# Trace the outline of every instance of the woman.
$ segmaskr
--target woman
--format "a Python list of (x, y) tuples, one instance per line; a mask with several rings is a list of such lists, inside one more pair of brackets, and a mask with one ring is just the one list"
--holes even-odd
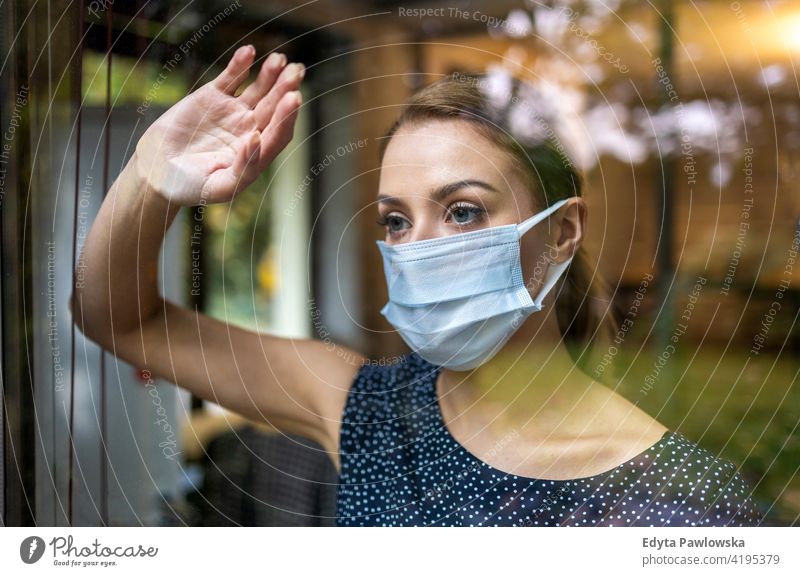
[(390, 296), (383, 313), (414, 351), (389, 363), (370, 362), (357, 352), (311, 340), (274, 337), (231, 326), (162, 299), (157, 288), (157, 256), (166, 231), (181, 206), (230, 201), (262, 172), (292, 137), (304, 68), (275, 53), (266, 58), (255, 80), (237, 95), (256, 56), (253, 46), (239, 47), (221, 75), (177, 103), (149, 128), (110, 191), (91, 230), (82, 255), (86, 281), (72, 295), (76, 321), (86, 335), (122, 359), (238, 413), (318, 441), (341, 472), (336, 519), (340, 525), (746, 525), (760, 523), (760, 515), (734, 465), (693, 444), (576, 368), (575, 361), (590, 357), (609, 330), (593, 302), (602, 295), (588, 276), (582, 245), (587, 215), (578, 176), (553, 139), (528, 142), (515, 137), (508, 107), (487, 96), (477, 77), (448, 77), (420, 91), (408, 103), (383, 142), (377, 210), (386, 236), (380, 243)]

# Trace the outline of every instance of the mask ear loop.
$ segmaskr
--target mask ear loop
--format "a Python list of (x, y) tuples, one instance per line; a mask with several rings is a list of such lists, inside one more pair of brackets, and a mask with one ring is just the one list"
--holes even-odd
[(546, 209), (533, 216), (517, 225), (518, 233), (519, 238), (523, 235), (537, 224), (548, 217), (566, 203), (571, 198), (565, 198), (558, 201)]
[[(570, 264), (574, 257), (571, 257), (564, 262), (557, 264), (551, 264), (548, 268), (546, 275), (547, 277), (534, 302), (537, 309), (541, 310), (543, 306), (542, 302), (558, 280)], [(517, 225), (518, 233), (518, 238), (523, 235), (537, 224), (548, 217), (566, 203), (571, 198), (565, 198), (558, 201), (546, 209)]]
[(570, 264), (574, 257), (571, 257), (564, 262), (557, 264), (552, 264), (548, 266), (548, 270), (546, 274), (548, 277), (534, 301), (535, 306), (540, 310), (544, 307), (542, 303), (544, 299)]

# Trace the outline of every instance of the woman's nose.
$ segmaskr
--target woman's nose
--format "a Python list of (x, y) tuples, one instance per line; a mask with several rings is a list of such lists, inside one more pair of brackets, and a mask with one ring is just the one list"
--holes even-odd
[(445, 232), (436, 222), (428, 218), (416, 219), (415, 225), (412, 228), (412, 233), (407, 240), (411, 242), (426, 240), (443, 236)]

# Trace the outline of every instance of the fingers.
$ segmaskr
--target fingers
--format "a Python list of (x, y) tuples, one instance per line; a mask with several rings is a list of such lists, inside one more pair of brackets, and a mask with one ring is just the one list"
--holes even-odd
[(262, 169), (268, 165), (292, 139), (297, 116), (302, 102), (302, 97), (299, 91), (292, 91), (285, 94), (278, 103), (275, 112), (261, 137), (261, 144), (259, 165)]
[(254, 108), (258, 103), (269, 91), (273, 86), (280, 73), (286, 65), (287, 61), (286, 56), (283, 54), (272, 52), (265, 60), (262, 64), (261, 69), (254, 82), (249, 85), (238, 98), (247, 103), (250, 108)]
[(295, 62), (284, 67), (279, 76), (275, 84), (261, 100), (256, 105), (254, 109), (256, 126), (263, 131), (270, 122), (278, 104), (287, 93), (297, 90), (305, 74), (305, 67), (301, 64)]
[[(257, 129), (256, 131), (250, 132), (238, 153), (233, 165), (233, 170), (234, 176), (244, 182), (248, 183), (257, 176), (257, 170), (259, 161), (261, 134)], [(248, 175), (254, 176), (250, 180), (246, 179)]]
[(286, 92), (276, 106), (273, 114), (265, 130), (254, 130), (243, 136), (242, 144), (238, 149), (235, 158), (230, 166), (215, 171), (207, 180), (200, 195), (209, 202), (222, 202), (229, 201), (256, 179), (259, 175), (291, 141), (302, 98), (298, 90)]
[(229, 95), (233, 95), (249, 74), (249, 68), (253, 62), (255, 54), (255, 49), (251, 44), (237, 49), (228, 63), (224, 71), (211, 82), (215, 87), (221, 91)]
[(239, 149), (231, 166), (215, 171), (208, 179), (201, 195), (209, 202), (226, 202), (232, 199), (252, 182), (259, 175), (259, 159), (261, 139), (261, 132), (256, 130), (246, 135), (242, 145)]

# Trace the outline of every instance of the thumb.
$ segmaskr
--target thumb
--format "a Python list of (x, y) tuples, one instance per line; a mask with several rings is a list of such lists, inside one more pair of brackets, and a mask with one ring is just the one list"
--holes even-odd
[(260, 148), (260, 131), (256, 130), (245, 135), (232, 165), (214, 172), (209, 178), (203, 192), (203, 196), (210, 202), (222, 202), (229, 201), (250, 184), (258, 174), (257, 166)]
[(242, 145), (236, 156), (233, 166), (234, 173), (240, 176), (246, 174), (249, 168), (253, 165), (258, 163), (258, 157), (260, 149), (260, 141), (261, 131), (257, 129), (252, 132), (248, 133), (245, 137)]

